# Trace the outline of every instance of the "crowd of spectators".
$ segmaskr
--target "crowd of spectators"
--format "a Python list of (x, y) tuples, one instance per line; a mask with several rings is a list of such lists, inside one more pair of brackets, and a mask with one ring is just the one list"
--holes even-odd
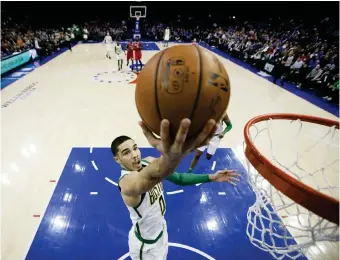
[[(165, 27), (169, 26), (171, 33), (171, 41), (180, 42), (201, 41), (228, 53), (233, 57), (241, 60), (260, 70), (273, 75), (273, 82), (283, 85), (287, 82), (295, 83), (296, 88), (312, 90), (317, 95), (331, 102), (339, 103), (339, 45), (338, 41), (339, 33), (338, 29), (329, 25), (327, 17), (316, 26), (306, 26), (301, 22), (291, 21), (273, 24), (259, 24), (247, 22), (236, 25), (225, 26), (214, 23), (210, 26), (203, 27), (198, 25), (184, 26), (179, 23), (175, 25), (158, 23), (154, 24), (146, 22), (142, 23), (142, 31), (144, 39), (159, 41), (163, 40)], [(85, 41), (89, 40), (102, 41), (108, 31), (113, 39), (124, 40), (132, 36), (134, 20), (129, 19), (118, 23), (99, 21), (90, 22), (80, 25), (71, 25), (66, 28), (45, 28), (33, 29), (27, 26), (9, 20), (2, 22), (1, 41), (1, 57), (35, 47), (41, 55), (49, 55), (63, 46), (66, 37), (70, 37), (72, 41)]]
[(258, 69), (273, 75), (273, 83), (279, 82), (282, 86), (287, 82), (295, 84), (297, 88), (311, 90), (317, 95), (327, 100), (339, 104), (339, 45), (338, 40), (339, 34), (338, 29), (331, 28), (325, 19), (320, 23), (318, 27), (306, 28), (294, 22), (278, 24), (277, 26), (255, 26), (251, 24), (222, 28), (220, 27), (204, 32), (201, 39), (210, 45), (216, 47), (245, 62)]

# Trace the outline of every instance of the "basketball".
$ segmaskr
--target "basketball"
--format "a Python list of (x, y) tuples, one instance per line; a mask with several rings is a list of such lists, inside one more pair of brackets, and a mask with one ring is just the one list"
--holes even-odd
[(215, 55), (200, 47), (195, 45), (178, 45), (166, 49), (153, 56), (145, 65), (137, 79), (135, 94), (135, 100), (138, 112), (142, 120), (147, 127), (158, 136), (160, 135), (160, 123), (162, 119), (168, 119), (170, 123), (170, 133), (173, 138), (176, 134), (182, 118), (189, 118), (191, 121), (191, 126), (188, 133), (188, 138), (198, 135), (205, 125), (208, 119), (212, 118), (217, 122), (222, 118), (226, 111), (230, 100), (230, 81), (226, 70), (222, 64)]

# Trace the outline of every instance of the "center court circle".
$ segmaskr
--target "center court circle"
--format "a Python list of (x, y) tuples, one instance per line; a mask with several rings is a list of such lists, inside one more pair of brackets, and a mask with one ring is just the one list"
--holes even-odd
[[(170, 243), (170, 242), (168, 243), (169, 247), (176, 247), (186, 249), (190, 251), (194, 252), (204, 257), (209, 260), (216, 260), (216, 259), (201, 251), (195, 248), (185, 245), (177, 243)], [(123, 257), (118, 258), (118, 260), (123, 260), (128, 258), (129, 257), (129, 253), (127, 253), (122, 256)]]

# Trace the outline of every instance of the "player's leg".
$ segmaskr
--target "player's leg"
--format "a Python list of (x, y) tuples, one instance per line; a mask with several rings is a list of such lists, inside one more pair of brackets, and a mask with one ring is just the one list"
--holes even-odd
[(118, 70), (120, 70), (120, 60), (121, 59), (117, 58)]
[(167, 259), (168, 251), (168, 237), (167, 230), (168, 229), (164, 228), (162, 237), (154, 244), (145, 244), (143, 248), (143, 252), (142, 257), (141, 259), (146, 260), (165, 260)]
[(201, 156), (206, 148), (206, 146), (204, 146), (197, 148), (195, 151), (195, 155), (191, 162), (189, 170), (189, 173), (192, 172), (193, 168), (195, 167)]
[(133, 72), (135, 64), (134, 58), (131, 58), (132, 67), (131, 71), (132, 70)]
[(210, 141), (208, 146), (207, 148), (207, 152), (206, 157), (209, 161), (215, 153), (217, 149), (219, 146), (221, 138), (217, 137), (219, 136), (214, 136)]
[(67, 45), (68, 49), (72, 52), (72, 46), (71, 41), (67, 41)]
[[(139, 72), (140, 70), (141, 72), (142, 66), (142, 64), (141, 59), (138, 59), (138, 62), (140, 67), (138, 67), (138, 64), (136, 64), (137, 68), (140, 68)], [(137, 70), (138, 72), (138, 69)]]

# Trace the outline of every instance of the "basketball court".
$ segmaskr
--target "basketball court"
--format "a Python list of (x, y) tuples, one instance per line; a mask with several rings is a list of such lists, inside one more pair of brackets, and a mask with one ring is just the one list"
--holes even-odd
[[(128, 212), (121, 198), (117, 185), (120, 173), (119, 167), (113, 160), (109, 146), (115, 137), (123, 134), (132, 137), (142, 149), (142, 157), (159, 154), (150, 147), (137, 124), (139, 119), (134, 100), (134, 93), (137, 76), (124, 63), (122, 72), (117, 71), (117, 61), (106, 59), (104, 47), (100, 44), (78, 44), (70, 51), (65, 52), (26, 75), (1, 91), (2, 97), (2, 170), (1, 174), (2, 188), (2, 255), (4, 260), (35, 259), (63, 260), (86, 259), (128, 259), (128, 234), (131, 224)], [(335, 116), (300, 98), (218, 55), (228, 71), (231, 83), (231, 98), (228, 113), (233, 125), (232, 130), (222, 139), (221, 146), (210, 161), (202, 157), (194, 171), (196, 173), (210, 173), (226, 168), (238, 170), (243, 177), (236, 187), (225, 183), (212, 183), (183, 187), (164, 181), (166, 201), (166, 217), (170, 242), (168, 259), (274, 259), (270, 254), (259, 249), (252, 244), (246, 234), (248, 208), (255, 202), (255, 195), (247, 180), (247, 165), (244, 153), (243, 128), (252, 117), (269, 113), (297, 113), (338, 120)], [(307, 252), (308, 259), (337, 259), (339, 254), (338, 242), (326, 242), (313, 247)], [(279, 141), (277, 146), (281, 156), (288, 156), (293, 152), (285, 145), (291, 141), (284, 128), (275, 129)], [(143, 53), (143, 63), (163, 48), (161, 43), (149, 43)], [(180, 164), (177, 172), (187, 172), (193, 153)], [(307, 130), (311, 137), (320, 138), (320, 130)], [(334, 186), (338, 186), (336, 177), (330, 180)], [(331, 156), (338, 156), (338, 149)], [(306, 161), (313, 162), (313, 156)], [(339, 145), (333, 141), (332, 145)]]

